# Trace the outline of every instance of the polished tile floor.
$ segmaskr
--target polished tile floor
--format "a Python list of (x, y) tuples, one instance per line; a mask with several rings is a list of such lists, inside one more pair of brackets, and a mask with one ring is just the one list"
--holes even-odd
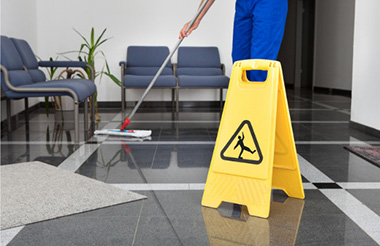
[[(349, 128), (351, 99), (347, 97), (289, 90), (287, 95), (306, 198), (302, 200), (288, 198), (282, 191), (273, 190), (269, 220), (249, 216), (245, 206), (223, 203), (218, 209), (204, 208), (200, 204), (220, 121), (220, 112), (214, 109), (186, 109), (176, 115), (166, 109), (140, 110), (135, 116), (130, 126), (137, 129), (153, 129), (151, 138), (140, 142), (118, 137), (96, 136), (85, 139), (83, 134), (79, 148), (73, 145), (73, 123), (70, 115), (66, 115), (63, 122), (46, 116), (43, 110), (31, 113), (29, 123), (22, 119), (17, 120), (17, 129), (10, 134), (1, 132), (1, 165), (38, 160), (125, 189), (146, 195), (148, 199), (1, 231), (1, 245), (356, 245), (380, 245), (380, 168), (345, 150), (344, 145), (380, 145), (380, 139)], [(118, 128), (125, 114), (116, 109), (100, 109), (101, 121), (96, 124), (97, 129)]]

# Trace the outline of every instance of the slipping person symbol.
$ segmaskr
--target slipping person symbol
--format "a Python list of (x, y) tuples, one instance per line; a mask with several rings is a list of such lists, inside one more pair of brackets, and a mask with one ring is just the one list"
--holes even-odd
[(244, 150), (250, 152), (252, 154), (253, 154), (257, 151), (256, 150), (252, 151), (249, 147), (245, 146), (243, 140), (244, 142), (244, 134), (242, 131), (242, 137), (240, 136), (238, 136), (239, 139), (235, 147), (233, 148), (235, 149), (239, 146), (241, 147), (241, 151), (238, 158), (240, 159), (244, 159), (240, 156), (243, 154)]

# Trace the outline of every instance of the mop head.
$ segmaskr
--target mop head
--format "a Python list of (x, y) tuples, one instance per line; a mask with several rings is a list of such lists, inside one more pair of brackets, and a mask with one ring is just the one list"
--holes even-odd
[(151, 135), (152, 131), (150, 130), (128, 130), (122, 131), (119, 129), (107, 129), (103, 130), (97, 130), (93, 133), (99, 135), (106, 135), (123, 136), (130, 137), (143, 138), (148, 137)]

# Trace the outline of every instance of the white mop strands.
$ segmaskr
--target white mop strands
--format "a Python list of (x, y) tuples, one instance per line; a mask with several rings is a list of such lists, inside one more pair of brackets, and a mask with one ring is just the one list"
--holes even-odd
[(99, 135), (109, 135), (120, 136), (133, 137), (140, 138), (149, 137), (152, 133), (152, 131), (150, 130), (128, 130), (122, 131), (119, 129), (107, 129), (103, 130), (97, 130), (93, 133)]

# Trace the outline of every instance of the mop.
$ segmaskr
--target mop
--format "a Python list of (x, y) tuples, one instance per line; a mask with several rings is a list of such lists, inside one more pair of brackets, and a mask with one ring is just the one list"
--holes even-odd
[[(184, 40), (180, 38), (174, 48), (167, 57), (154, 77), (146, 89), (141, 98), (135, 106), (134, 108), (128, 116), (124, 121), (120, 129), (112, 129), (98, 130), (93, 133), (96, 134), (101, 134), (121, 136), (135, 137), (139, 138), (146, 137), (150, 136), (152, 132), (151, 130), (125, 130), (126, 127), (130, 122), (132, 118), (149, 92), (160, 75), (166, 66), (166, 65), (172, 57), (182, 42)], [(198, 9), (196, 14), (186, 29), (186, 34), (192, 26), (208, 2), (207, 0), (202, 3), (202, 4)]]

